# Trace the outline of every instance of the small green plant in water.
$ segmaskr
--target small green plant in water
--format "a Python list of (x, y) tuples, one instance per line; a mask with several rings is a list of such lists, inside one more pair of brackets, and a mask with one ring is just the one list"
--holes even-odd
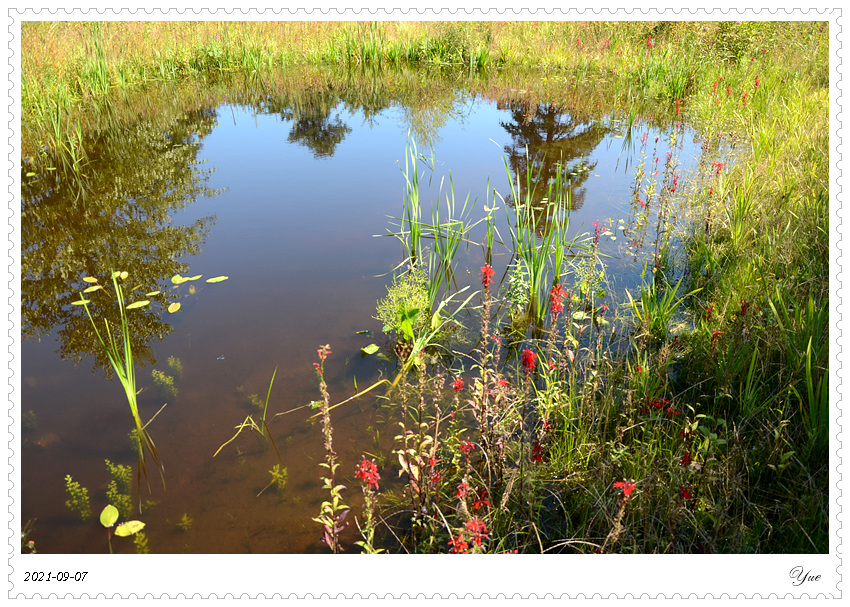
[(270, 469), (271, 481), (256, 495), (258, 497), (269, 488), (273, 486), (278, 494), (282, 494), (286, 486), (288, 478), (288, 469), (279, 465), (281, 464), (276, 464)]
[(176, 399), (178, 392), (174, 384), (174, 378), (158, 370), (154, 369), (152, 372), (152, 378), (159, 394), (162, 399)]
[(189, 513), (184, 513), (181, 518), (177, 525), (180, 530), (184, 532), (188, 532), (191, 528), (194, 522), (192, 518), (187, 514)]
[(167, 362), (169, 367), (174, 375), (175, 378), (180, 379), (182, 376), (183, 369), (181, 360), (174, 356), (170, 356)]
[(428, 326), (431, 318), (431, 308), (427, 286), (427, 277), (414, 266), (407, 272), (400, 276), (394, 276), (392, 287), (388, 287), (388, 296), (377, 303), (377, 319), (383, 323), (383, 333), (395, 332), (400, 341), (412, 341), (415, 331)]
[[(107, 529), (108, 535), (108, 541), (110, 554), (113, 553), (112, 541), (113, 529), (114, 526), (114, 535), (120, 537), (128, 537), (137, 534), (145, 527), (145, 523), (137, 520), (126, 521), (115, 527), (115, 525), (119, 517), (118, 509), (109, 503), (102, 511), (100, 517), (101, 524)], [(146, 540), (144, 544), (146, 548)]]
[(106, 492), (107, 500), (117, 508), (122, 516), (129, 516), (133, 509), (132, 496), (132, 467), (127, 465), (114, 464), (106, 458), (105, 462), (110, 479)]
[(88, 490), (72, 479), (71, 475), (66, 475), (65, 480), (66, 488), (69, 498), (66, 502), (67, 508), (73, 512), (77, 512), (84, 521), (91, 517), (91, 512), (90, 502)]
[(142, 531), (138, 531), (133, 537), (134, 547), (137, 554), (149, 554), (150, 550), (146, 534)]

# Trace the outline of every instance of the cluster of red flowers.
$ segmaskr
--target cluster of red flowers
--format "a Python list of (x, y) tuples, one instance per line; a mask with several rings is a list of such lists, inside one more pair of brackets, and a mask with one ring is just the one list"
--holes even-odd
[(536, 441), (532, 443), (532, 450), (531, 461), (538, 463), (542, 462), (543, 451), (542, 447), (539, 442)]
[(471, 453), (475, 448), (475, 444), (471, 442), (467, 441), (462, 441), (460, 445), (460, 449), (462, 453), (467, 454)]
[(711, 321), (712, 319), (713, 310), (711, 306), (707, 306), (706, 309), (706, 313), (704, 317), (706, 321)]
[(740, 304), (740, 315), (743, 316), (747, 313), (748, 310), (751, 305), (750, 303), (746, 303), (745, 300), (741, 299)]
[(462, 532), (458, 532), (457, 537), (452, 536), (448, 543), (451, 547), (449, 554), (467, 554), (469, 550), (469, 546), (468, 542), (464, 538)]
[(537, 358), (537, 354), (528, 348), (523, 351), (521, 358), (521, 363), (526, 372), (529, 373), (534, 370), (536, 363)]
[(637, 485), (633, 482), (618, 481), (613, 484), (613, 487), (622, 489), (624, 498), (628, 498)]
[(482, 488), (481, 491), (481, 496), (476, 495), (472, 505), (474, 510), (478, 510), (484, 507), (492, 507), (491, 503), (489, 502), (487, 490)]
[(564, 300), (568, 294), (563, 285), (559, 283), (553, 287), (550, 293), (550, 306), (553, 314), (561, 314), (564, 310)]
[(756, 90), (757, 92), (761, 85), (761, 80), (759, 75), (757, 74), (755, 77), (755, 92)]
[(454, 392), (458, 392), (464, 388), (464, 382), (462, 379), (458, 378), (458, 379), (451, 383), (452, 389), (453, 387)]
[(465, 524), (465, 529), (471, 536), (474, 545), (479, 546), (481, 545), (482, 541), (488, 537), (488, 530), (484, 522), (479, 519), (470, 519)]
[(457, 498), (461, 499), (465, 498), (469, 489), (469, 485), (465, 482), (463, 482), (457, 486), (456, 495)]
[[(321, 346), (317, 351), (320, 361), (323, 362), (331, 352), (331, 348), (329, 344)], [(313, 363), (313, 367), (320, 368), (320, 363)]]
[(678, 181), (679, 177), (678, 175), (674, 175), (673, 183), (671, 187), (670, 186), (670, 191), (674, 193), (678, 190)]
[(682, 457), (680, 461), (680, 464), (685, 467), (689, 466), (693, 460), (691, 455), (690, 452), (686, 452)]
[(725, 163), (721, 162), (714, 162), (711, 166), (715, 173), (715, 175), (720, 175), (723, 170), (725, 166)]
[(488, 264), (481, 267), (482, 282), (483, 286), (488, 287), (494, 283), (493, 278), (495, 273), (491, 266)]
[(376, 464), (372, 461), (366, 460), (364, 456), (355, 473), (355, 477), (363, 481), (368, 486), (378, 490), (378, 482), (380, 478)]

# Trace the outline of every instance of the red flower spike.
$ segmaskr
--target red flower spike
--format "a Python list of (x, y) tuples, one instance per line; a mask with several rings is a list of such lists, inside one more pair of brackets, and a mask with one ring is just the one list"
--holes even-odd
[(481, 267), (482, 282), (483, 286), (488, 287), (494, 283), (493, 278), (495, 273), (491, 266), (488, 264)]
[(637, 484), (629, 482), (618, 481), (613, 484), (613, 488), (622, 488), (624, 497), (629, 497), (635, 488)]
[(451, 384), (452, 387), (455, 393), (456, 393), (463, 389), (464, 387), (464, 382), (462, 379), (458, 378), (453, 382)]
[(526, 348), (522, 353), (521, 362), (522, 365), (526, 371), (526, 372), (530, 372), (534, 370), (537, 358), (537, 354), (530, 350), (531, 349)]

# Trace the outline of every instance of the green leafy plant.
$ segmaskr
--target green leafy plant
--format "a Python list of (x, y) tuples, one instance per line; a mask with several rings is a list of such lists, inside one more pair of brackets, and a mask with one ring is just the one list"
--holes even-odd
[(108, 483), (106, 492), (107, 500), (117, 508), (122, 516), (129, 516), (133, 508), (131, 495), (132, 475), (132, 467), (127, 465), (114, 464), (107, 458), (105, 462), (107, 470), (111, 480)]
[(91, 510), (88, 490), (80, 485), (77, 481), (74, 481), (70, 475), (66, 475), (65, 480), (66, 488), (69, 498), (66, 502), (66, 507), (70, 510), (79, 514), (82, 520), (87, 520), (91, 515)]
[(188, 513), (184, 513), (181, 517), (180, 521), (178, 521), (177, 526), (180, 530), (184, 532), (188, 532), (191, 528), (194, 522), (192, 517), (190, 517)]
[(119, 517), (118, 509), (110, 504), (105, 507), (101, 513), (100, 518), (100, 522), (107, 530), (108, 541), (110, 554), (113, 554), (112, 538), (114, 526), (114, 535), (120, 537), (129, 537), (139, 532), (145, 527), (145, 523), (137, 520), (133, 520), (124, 522), (115, 527), (115, 525)]
[(111, 276), (112, 284), (120, 316), (120, 338), (116, 338), (108, 320), (103, 318), (104, 328), (102, 333), (88, 306), (90, 302), (84, 295), (98, 291), (106, 291), (96, 278), (87, 277), (83, 280), (92, 285), (80, 293), (80, 300), (71, 303), (75, 305), (83, 305), (99, 342), (104, 350), (116, 375), (122, 384), (128, 402), (135, 426), (134, 430), (138, 443), (138, 459), (137, 482), (140, 489), (142, 477), (148, 480), (146, 452), (150, 456), (160, 475), (165, 489), (164, 468), (160, 460), (158, 451), (146, 428), (147, 424), (142, 422), (138, 407), (134, 365), (131, 342), (131, 335), (128, 311), (148, 305), (150, 301), (146, 299), (127, 304), (122, 287), (118, 280), (126, 280), (128, 272), (112, 271)]
[(181, 379), (183, 371), (182, 362), (180, 359), (174, 356), (169, 356), (167, 362), (169, 367), (174, 374), (174, 378)]
[(151, 373), (153, 381), (161, 398), (165, 398), (177, 399), (178, 391), (174, 383), (174, 377), (168, 375), (154, 368)]
[(269, 488), (273, 486), (278, 494), (282, 494), (286, 486), (288, 478), (288, 469), (276, 463), (270, 470), (271, 480), (257, 495), (258, 497)]

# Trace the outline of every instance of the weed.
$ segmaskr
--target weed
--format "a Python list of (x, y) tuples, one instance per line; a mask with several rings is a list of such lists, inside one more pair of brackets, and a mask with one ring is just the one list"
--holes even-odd
[(79, 514), (80, 518), (84, 521), (91, 517), (91, 508), (88, 490), (80, 485), (77, 481), (74, 481), (70, 475), (66, 475), (65, 480), (66, 488), (69, 498), (66, 502), (66, 507), (70, 510)]

